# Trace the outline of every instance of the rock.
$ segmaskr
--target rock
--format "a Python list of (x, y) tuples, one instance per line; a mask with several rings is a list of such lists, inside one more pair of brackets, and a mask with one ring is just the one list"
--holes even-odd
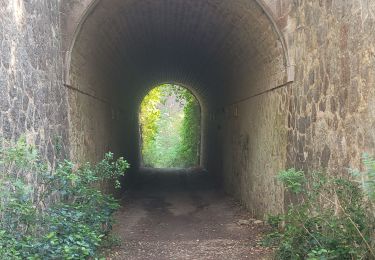
[(263, 224), (263, 221), (259, 220), (255, 220), (253, 223), (257, 225)]
[(250, 221), (248, 220), (239, 220), (238, 223), (240, 225), (250, 225)]

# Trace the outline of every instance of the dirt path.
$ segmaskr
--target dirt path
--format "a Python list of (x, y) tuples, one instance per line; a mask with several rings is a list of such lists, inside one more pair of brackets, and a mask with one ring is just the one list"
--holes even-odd
[[(227, 260), (244, 259), (265, 259), (269, 252), (257, 244), (264, 229), (263, 225), (244, 221), (250, 219), (250, 215), (233, 200), (216, 189), (208, 187), (199, 187), (192, 182), (188, 185), (189, 177), (181, 175), (173, 181), (168, 180), (169, 185), (165, 185), (166, 181), (161, 178), (157, 182), (153, 181), (139, 190), (130, 192), (125, 196), (122, 209), (117, 216), (118, 222), (114, 228), (114, 232), (120, 236), (122, 240), (121, 246), (115, 249), (108, 255), (109, 259), (143, 259), (147, 260), (178, 259), (213, 259), (218, 260), (223, 259)], [(156, 183), (164, 183), (163, 188)]]

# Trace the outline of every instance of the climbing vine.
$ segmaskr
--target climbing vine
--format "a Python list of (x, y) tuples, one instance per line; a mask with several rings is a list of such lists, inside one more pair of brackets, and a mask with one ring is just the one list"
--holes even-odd
[(180, 96), (179, 98), (185, 101), (184, 110), (184, 117), (180, 131), (181, 139), (181, 143), (178, 148), (178, 152), (180, 155), (178, 164), (184, 167), (187, 167), (194, 163), (197, 164), (199, 159), (200, 132), (200, 117), (199, 119), (200, 112), (200, 108), (199, 104), (194, 96), (186, 89), (180, 89)]
[(147, 167), (168, 168), (172, 167), (185, 168), (198, 165), (199, 161), (200, 129), (200, 107), (198, 102), (191, 92), (185, 88), (179, 86), (167, 84), (163, 84), (150, 91), (141, 104), (140, 117), (143, 162)]
[(152, 159), (156, 157), (155, 152), (155, 144), (156, 138), (158, 131), (158, 123), (161, 117), (161, 113), (159, 107), (161, 102), (162, 94), (160, 88), (153, 88), (148, 94), (141, 103), (140, 116), (139, 115), (141, 129), (142, 149), (143, 160), (146, 162), (152, 161)]

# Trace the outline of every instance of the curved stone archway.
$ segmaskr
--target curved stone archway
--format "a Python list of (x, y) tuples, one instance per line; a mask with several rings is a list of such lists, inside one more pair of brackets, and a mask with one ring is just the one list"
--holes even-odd
[[(277, 126), (284, 125), (285, 111), (280, 107), (285, 106), (285, 99), (279, 98), (286, 93), (278, 89), (292, 80), (293, 76), (285, 43), (275, 23), (259, 2), (254, 0), (219, 1), (215, 0), (194, 1), (146, 0), (112, 0), (92, 2), (76, 28), (67, 60), (66, 86), (73, 91), (69, 91), (71, 153), (78, 159), (98, 159), (102, 153), (108, 150), (123, 154), (136, 169), (139, 163), (137, 109), (139, 101), (150, 86), (166, 82), (177, 82), (190, 87), (202, 103), (202, 165), (224, 182), (227, 190), (251, 204), (256, 204), (261, 213), (271, 210), (281, 210), (282, 200), (272, 205), (262, 205), (265, 196), (258, 193), (270, 183), (268, 173), (276, 172), (285, 162), (285, 148), (286, 132)], [(270, 155), (277, 158), (276, 163), (268, 168), (264, 177), (257, 174), (270, 159)], [(269, 196), (281, 195), (282, 190), (273, 184), (267, 188)], [(254, 151), (261, 141), (270, 145), (259, 152)], [(249, 191), (248, 186), (255, 181), (260, 185)]]
[[(60, 3), (62, 28), (62, 51), (65, 57), (65, 83), (69, 84), (70, 76), (69, 78), (70, 71), (71, 53), (77, 38), (87, 18), (94, 11), (96, 7), (102, 0), (73, 0), (71, 1), (63, 1)], [(287, 69), (287, 76), (289, 81), (294, 81), (294, 59), (289, 50), (288, 46), (292, 45), (293, 40), (290, 37), (290, 33), (294, 27), (287, 23), (288, 19), (286, 19), (290, 10), (291, 6), (290, 0), (281, 2), (273, 0), (246, 0), (256, 2), (270, 21), (283, 47)], [(282, 31), (287, 32), (287, 39), (285, 39)]]

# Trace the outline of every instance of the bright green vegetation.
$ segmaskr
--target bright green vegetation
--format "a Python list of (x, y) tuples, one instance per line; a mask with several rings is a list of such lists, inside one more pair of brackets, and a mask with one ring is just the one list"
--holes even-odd
[(279, 173), (278, 178), (290, 193), (292, 197), (291, 204), (285, 214), (270, 216), (268, 221), (274, 230), (264, 240), (264, 244), (276, 246), (276, 259), (307, 259), (311, 260), (324, 259), (375, 259), (375, 213), (374, 209), (375, 197), (375, 161), (368, 156), (364, 156), (364, 163), (368, 169), (364, 172), (352, 171), (352, 179), (335, 177), (329, 174), (312, 173), (307, 177), (304, 172), (291, 169)]
[(127, 162), (122, 158), (115, 160), (112, 153), (107, 153), (102, 161), (94, 165), (89, 163), (78, 165), (66, 160), (57, 162), (56, 168), (52, 169), (47, 164), (39, 155), (35, 148), (26, 144), (25, 139), (21, 138), (17, 143), (5, 143), (0, 149), (0, 259), (95, 259), (97, 250), (104, 241), (113, 224), (112, 214), (119, 208), (119, 204), (112, 196), (104, 194), (97, 188), (99, 183), (111, 181), (118, 189), (119, 185), (118, 180), (129, 166)]
[(142, 152), (143, 162), (146, 167), (165, 168), (187, 168), (199, 165), (200, 129), (200, 106), (197, 100), (191, 92), (185, 88), (179, 86), (168, 84), (164, 84), (151, 90), (144, 99), (141, 105), (140, 114), (140, 121), (142, 145)]

